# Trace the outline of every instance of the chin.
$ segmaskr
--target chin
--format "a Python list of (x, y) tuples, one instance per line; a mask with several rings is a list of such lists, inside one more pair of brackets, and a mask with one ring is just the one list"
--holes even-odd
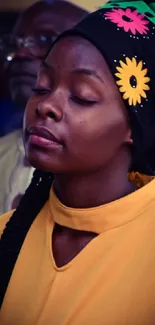
[(39, 154), (32, 154), (30, 151), (27, 155), (27, 158), (31, 166), (41, 171), (48, 172), (55, 174), (61, 173), (65, 173), (64, 166), (62, 163), (57, 160), (51, 159), (45, 155)]

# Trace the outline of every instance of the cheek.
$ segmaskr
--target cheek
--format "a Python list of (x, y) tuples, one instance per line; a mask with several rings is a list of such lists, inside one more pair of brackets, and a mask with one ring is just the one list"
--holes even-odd
[(33, 97), (29, 99), (25, 109), (24, 116), (24, 128), (30, 124), (33, 119), (35, 115), (35, 110), (37, 106), (37, 102), (35, 98), (33, 98)]
[(114, 151), (121, 146), (124, 142), (127, 129), (125, 120), (122, 114), (115, 113), (112, 115), (111, 113), (106, 115), (100, 112), (91, 115), (91, 117), (87, 118), (81, 118), (73, 127), (69, 137), (69, 142), (72, 148), (74, 154), (78, 155), (78, 154), (89, 157), (93, 157), (94, 160), (96, 155), (108, 155), (106, 156), (112, 155)]

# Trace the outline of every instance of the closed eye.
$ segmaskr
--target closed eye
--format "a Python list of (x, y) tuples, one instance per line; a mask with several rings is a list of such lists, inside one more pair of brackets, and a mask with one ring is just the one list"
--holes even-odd
[(71, 96), (71, 100), (76, 103), (80, 105), (87, 106), (91, 106), (97, 104), (97, 101), (89, 100), (80, 98), (75, 96)]
[(49, 89), (41, 88), (33, 88), (32, 90), (35, 95), (42, 96), (49, 94), (50, 90)]

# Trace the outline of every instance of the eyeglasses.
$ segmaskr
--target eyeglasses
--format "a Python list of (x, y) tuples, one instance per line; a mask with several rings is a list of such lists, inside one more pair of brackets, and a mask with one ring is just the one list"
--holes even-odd
[(0, 36), (0, 57), (7, 60), (7, 61), (11, 61), (15, 55), (18, 48), (27, 48), (29, 52), (32, 56), (42, 58), (46, 55), (52, 44), (56, 38), (56, 36), (51, 36), (42, 34), (42, 35), (37, 36), (33, 36), (21, 37), (10, 35), (4, 35)]

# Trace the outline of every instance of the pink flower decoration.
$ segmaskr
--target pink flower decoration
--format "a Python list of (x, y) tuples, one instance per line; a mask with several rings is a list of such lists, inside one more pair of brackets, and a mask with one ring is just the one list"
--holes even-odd
[(146, 33), (150, 30), (149, 29), (146, 25), (150, 22), (147, 20), (142, 18), (146, 17), (144, 15), (137, 12), (137, 10), (135, 10), (132, 12), (130, 8), (128, 8), (124, 10), (122, 9), (114, 9), (111, 11), (103, 15), (112, 22), (116, 24), (117, 24), (118, 27), (123, 27), (125, 32), (131, 31), (135, 36), (136, 32), (137, 32), (141, 34), (148, 34)]

